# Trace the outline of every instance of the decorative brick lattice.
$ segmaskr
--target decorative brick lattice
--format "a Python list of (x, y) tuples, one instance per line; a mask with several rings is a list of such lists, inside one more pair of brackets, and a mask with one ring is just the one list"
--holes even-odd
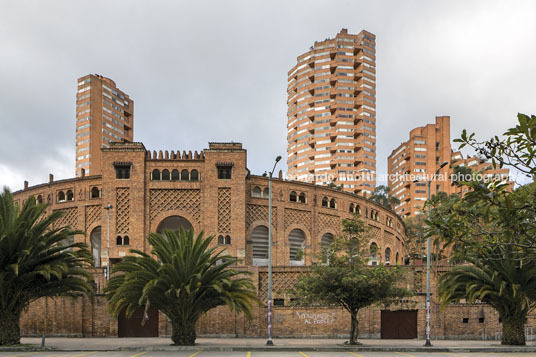
[(150, 189), (150, 217), (152, 222), (161, 212), (172, 210), (180, 210), (189, 214), (195, 218), (198, 224), (200, 222), (201, 198), (199, 189)]
[(231, 233), (231, 188), (219, 188), (218, 191), (218, 233)]
[(387, 231), (385, 231), (383, 232), (384, 240), (383, 238), (384, 244), (385, 246), (389, 246), (393, 247), (395, 243), (395, 239), (393, 234)]
[(382, 240), (381, 234), (382, 230), (380, 228), (370, 225), (369, 226), (370, 237), (375, 240), (381, 242)]
[(86, 211), (86, 230), (93, 224), (101, 219), (101, 215), (102, 207), (101, 205), (90, 205), (92, 206), (87, 206), (85, 207)]
[(307, 227), (309, 227), (311, 223), (311, 212), (307, 211), (298, 210), (292, 209), (285, 209), (284, 223), (285, 229), (285, 230), (290, 226), (295, 223), (303, 224)]
[[(297, 283), (299, 278), (302, 273), (298, 271), (292, 272), (273, 272), (272, 277), (272, 287), (273, 295), (277, 296), (281, 296), (290, 290), (294, 289), (295, 284)], [(268, 277), (268, 272), (259, 272), (259, 282), (258, 297), (263, 303), (267, 303)]]
[(78, 208), (76, 207), (71, 207), (73, 208), (69, 208), (58, 210), (54, 210), (54, 212), (60, 211), (64, 213), (64, 214), (60, 219), (56, 221), (54, 225), (57, 229), (57, 227), (69, 226), (73, 229), (79, 229), (78, 222)]
[(318, 214), (318, 227), (320, 230), (327, 229), (331, 229), (335, 232), (340, 233), (341, 229), (341, 221), (340, 217), (332, 215), (324, 214)]
[[(268, 222), (268, 206), (248, 204), (246, 214), (246, 224), (248, 228), (253, 222), (258, 221), (264, 221)], [(272, 225), (274, 229), (277, 225), (277, 209), (274, 207), (272, 207)]]
[(128, 188), (118, 188), (116, 191), (116, 203), (117, 207), (116, 212), (116, 230), (117, 234), (129, 234), (130, 223), (130, 200), (129, 198), (130, 194)]

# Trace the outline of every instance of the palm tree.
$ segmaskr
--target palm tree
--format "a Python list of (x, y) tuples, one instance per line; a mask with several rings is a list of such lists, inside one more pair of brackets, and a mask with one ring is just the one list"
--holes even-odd
[(536, 295), (536, 262), (532, 259), (524, 261), (520, 259), (515, 246), (502, 244), (483, 248), (477, 253), (466, 256), (466, 260), (470, 265), (457, 266), (441, 277), (439, 291), (443, 306), (451, 302), (466, 298), (470, 302), (480, 301), (488, 304), (497, 310), (503, 324), (502, 345), (525, 345), (524, 325), (528, 314), (536, 307), (536, 303), (534, 299)]
[(42, 297), (67, 296), (75, 296), (81, 293), (92, 294), (92, 275), (83, 268), (90, 265), (92, 261), (91, 254), (84, 243), (68, 243), (73, 235), (79, 233), (67, 227), (53, 228), (54, 223), (63, 215), (58, 211), (45, 216), (46, 204), (37, 204), (33, 196), (24, 202), (21, 209), (15, 204), (11, 193), (6, 187), (0, 195), (0, 345), (16, 344), (20, 343), (20, 313), (32, 302)]
[(163, 234), (153, 233), (149, 235), (148, 241), (152, 248), (151, 252), (156, 258), (138, 250), (130, 250), (137, 255), (128, 256), (114, 266), (112, 272), (116, 274), (109, 280), (105, 293), (109, 303), (108, 308), (112, 315), (118, 316), (121, 311), (125, 310), (127, 318), (140, 307), (145, 306), (146, 311), (151, 305), (166, 315), (172, 324), (172, 340), (175, 345), (194, 345), (196, 337), (195, 326), (200, 316), (215, 307), (225, 305), (238, 312), (244, 312), (248, 318), (252, 318), (253, 302), (257, 302), (255, 286), (249, 277), (241, 277), (244, 273), (229, 268), (237, 260), (209, 246), (214, 237), (205, 238), (203, 232), (195, 237), (193, 230), (186, 232), (182, 228), (177, 232), (166, 230)]

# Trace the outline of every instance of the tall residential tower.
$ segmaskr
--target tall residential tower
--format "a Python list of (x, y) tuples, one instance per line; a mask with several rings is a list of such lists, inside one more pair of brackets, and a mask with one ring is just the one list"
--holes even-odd
[(76, 99), (76, 175), (80, 177), (83, 168), (85, 174), (97, 175), (101, 173), (101, 147), (109, 147), (109, 142), (127, 142), (133, 140), (133, 102), (128, 95), (117, 88), (114, 80), (95, 74), (90, 74), (78, 79), (78, 85)]
[[(388, 184), (392, 195), (400, 200), (400, 204), (394, 210), (402, 217), (414, 216), (421, 213), (427, 198), (427, 180), (414, 182), (413, 177), (433, 175), (442, 163), (446, 161), (450, 164), (451, 158), (450, 127), (450, 116), (437, 116), (434, 124), (428, 124), (422, 127), (418, 127), (410, 131), (409, 140), (399, 145), (388, 157)], [(437, 180), (431, 184), (431, 194), (433, 195), (440, 191), (445, 192), (450, 192), (451, 181)], [(450, 168), (446, 167), (440, 172), (448, 174)]]
[(372, 193), (375, 187), (376, 153), (376, 98), (375, 35), (364, 30), (356, 35), (348, 34), (347, 29), (342, 29), (334, 38), (314, 43), (309, 50), (297, 58), (297, 63), (288, 73), (288, 136), (287, 161), (289, 178), (325, 185), (333, 184), (340, 187), (345, 191), (363, 195)]
[[(463, 195), (470, 189), (466, 186), (455, 183), (459, 180), (465, 181), (457, 176), (457, 167), (471, 168), (470, 172), (462, 175), (478, 174), (484, 180), (497, 180), (509, 183), (509, 188), (513, 189), (515, 183), (509, 180), (509, 168), (493, 168), (492, 164), (474, 156), (463, 157), (461, 152), (453, 152), (450, 139), (450, 116), (437, 116), (434, 124), (428, 124), (410, 131), (409, 140), (399, 145), (388, 157), (388, 183), (392, 195), (400, 200), (400, 204), (395, 207), (395, 212), (404, 218), (411, 217), (424, 213), (423, 209), (427, 198), (427, 180), (431, 180), (430, 191), (432, 196), (439, 192)], [(438, 177), (434, 177), (435, 173), (445, 161), (449, 164), (440, 169)], [(471, 180), (470, 176), (464, 180)]]

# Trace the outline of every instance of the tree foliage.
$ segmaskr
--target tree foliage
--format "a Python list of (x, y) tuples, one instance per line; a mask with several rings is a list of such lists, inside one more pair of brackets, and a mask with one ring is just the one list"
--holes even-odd
[(62, 213), (57, 211), (45, 216), (46, 204), (37, 204), (33, 196), (29, 197), (20, 208), (14, 204), (12, 194), (5, 188), (0, 195), (0, 345), (20, 343), (20, 314), (32, 302), (42, 297), (69, 296), (76, 296), (82, 293), (91, 295), (93, 290), (91, 285), (92, 275), (85, 269), (92, 264), (91, 255), (85, 244), (71, 242), (70, 237), (80, 232), (74, 231), (68, 227), (54, 227)]
[(343, 234), (335, 239), (333, 244), (323, 250), (321, 254), (325, 263), (313, 266), (310, 272), (302, 277), (296, 286), (296, 294), (299, 298), (301, 304), (308, 305), (323, 304), (343, 306), (351, 315), (350, 337), (349, 344), (357, 344), (358, 332), (358, 314), (359, 310), (376, 303), (388, 305), (397, 299), (409, 295), (408, 291), (400, 287), (400, 283), (403, 279), (403, 271), (397, 266), (367, 266), (371, 255), (367, 229), (357, 216), (351, 220), (343, 220)]
[(238, 260), (211, 246), (213, 236), (205, 238), (202, 232), (195, 237), (193, 230), (186, 232), (181, 228), (178, 233), (167, 229), (163, 235), (156, 233), (149, 234), (148, 242), (152, 248), (152, 255), (136, 250), (131, 250), (135, 255), (126, 257), (113, 268), (113, 275), (104, 291), (109, 302), (108, 309), (114, 316), (118, 316), (121, 311), (125, 310), (127, 316), (131, 316), (137, 309), (143, 306), (147, 309), (151, 306), (165, 314), (172, 323), (172, 340), (175, 345), (194, 345), (196, 337), (195, 325), (201, 315), (218, 306), (226, 305), (235, 311), (245, 313), (248, 318), (252, 318), (253, 304), (257, 302), (255, 286), (245, 272), (240, 272), (230, 268)]
[(464, 129), (460, 138), (453, 141), (461, 143), (460, 148), (468, 145), (475, 149), (479, 155), (487, 160), (491, 160), (494, 167), (501, 167), (506, 166), (513, 167), (532, 178), (533, 180), (536, 176), (536, 115), (529, 116), (524, 114), (519, 113), (517, 117), (518, 121), (518, 125), (509, 129), (503, 134), (504, 138), (495, 136), (485, 141), (478, 141), (475, 137), (475, 133), (469, 134)]
[[(511, 245), (487, 245), (478, 250), (473, 250), (464, 257), (469, 265), (459, 265), (443, 275), (440, 280), (440, 297), (443, 306), (451, 302), (467, 299), (469, 303), (480, 302), (487, 303), (498, 312), (503, 324), (502, 344), (509, 345), (525, 345), (524, 324), (528, 315), (536, 305), (534, 298), (536, 294), (536, 260), (518, 260), (518, 247)], [(501, 257), (501, 259), (490, 259), (490, 257)]]
[[(468, 187), (469, 191), (462, 197), (434, 197), (428, 204), (432, 205), (432, 213), (428, 223), (430, 228), (427, 235), (436, 236), (445, 245), (450, 247), (454, 253), (455, 261), (469, 263), (455, 267), (440, 279), (440, 288), (443, 304), (460, 299), (466, 298), (470, 301), (481, 301), (489, 304), (498, 311), (503, 322), (503, 344), (525, 344), (524, 325), (526, 317), (535, 307), (536, 291), (536, 182), (518, 188), (512, 192), (508, 188), (508, 183), (495, 181), (486, 183), (472, 180), (459, 183)], [(454, 140), (463, 146), (470, 145), (484, 158), (492, 161), (494, 167), (511, 166), (534, 178), (536, 171), (535, 149), (536, 139), (536, 117), (519, 114), (517, 126), (508, 130), (502, 139), (496, 136), (487, 141), (478, 141), (464, 130), (460, 139)]]
[(374, 193), (370, 196), (370, 200), (371, 200), (387, 208), (392, 209), (397, 205), (400, 204), (400, 200), (390, 194), (390, 189), (388, 186), (380, 185), (375, 188)]
[(425, 215), (417, 215), (413, 217), (408, 217), (404, 219), (405, 231), (406, 239), (407, 237), (406, 245), (409, 255), (413, 259), (423, 259), (425, 255), (426, 230)]

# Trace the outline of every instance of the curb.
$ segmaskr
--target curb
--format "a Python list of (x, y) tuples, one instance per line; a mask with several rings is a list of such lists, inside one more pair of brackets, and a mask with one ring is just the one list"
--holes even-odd
[(82, 348), (80, 349), (68, 348), (42, 347), (38, 346), (32, 347), (28, 346), (22, 347), (0, 347), (0, 352), (37, 352), (44, 351), (67, 352), (90, 351), (104, 352), (121, 351), (166, 351), (170, 352), (177, 351), (191, 351), (195, 352), (199, 351), (242, 352), (346, 352), (409, 352), (442, 353), (448, 352), (455, 353), (473, 353), (477, 352), (492, 353), (523, 353), (536, 352), (536, 347), (532, 346), (478, 347), (424, 347), (366, 346), (321, 346), (317, 347), (309, 346), (276, 346), (272, 347), (264, 346), (173, 346), (160, 346), (132, 347), (124, 346), (113, 348)]

